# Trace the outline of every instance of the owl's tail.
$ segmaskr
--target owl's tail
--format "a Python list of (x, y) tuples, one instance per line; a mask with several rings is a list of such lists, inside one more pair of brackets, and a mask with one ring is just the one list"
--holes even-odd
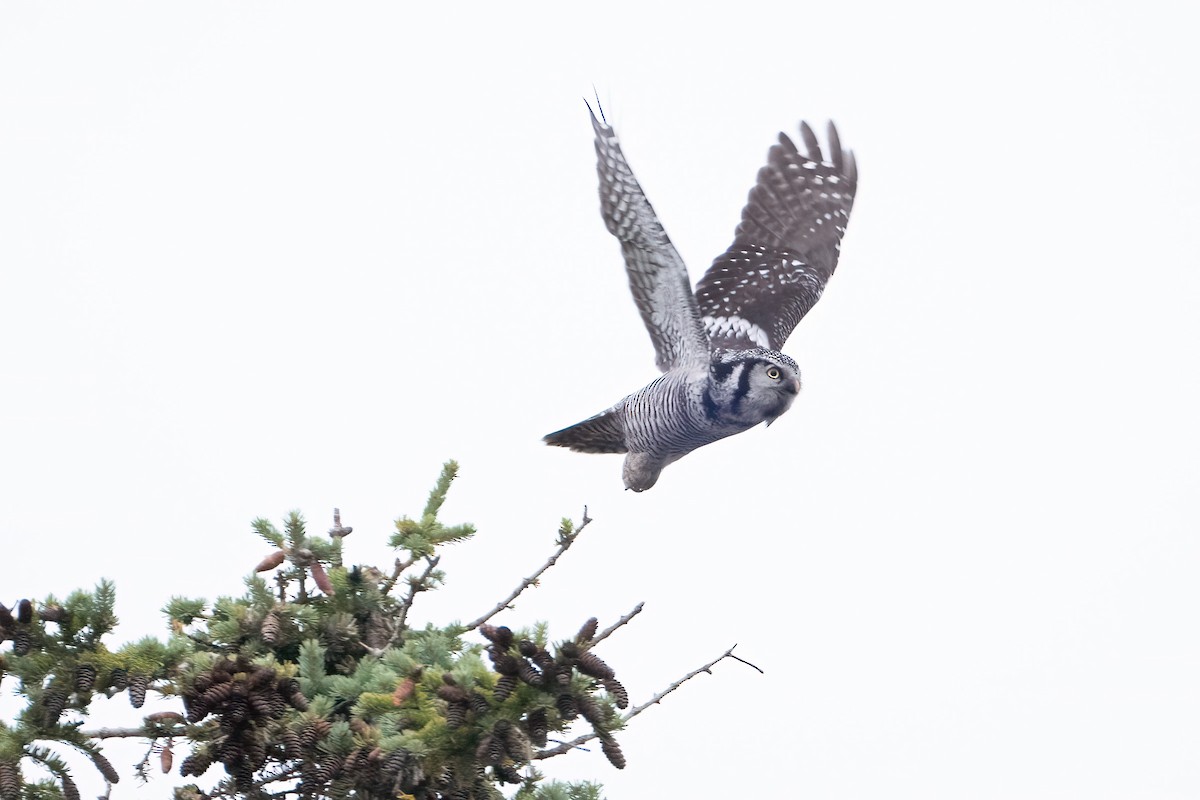
[(589, 453), (627, 453), (623, 416), (615, 406), (579, 423), (547, 435), (543, 439), (547, 444), (569, 448), (573, 451)]

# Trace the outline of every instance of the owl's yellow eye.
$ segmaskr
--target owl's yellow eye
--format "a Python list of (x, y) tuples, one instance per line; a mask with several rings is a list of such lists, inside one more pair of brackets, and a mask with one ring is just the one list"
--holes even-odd
[(772, 366), (767, 369), (766, 373), (768, 377), (774, 380), (779, 380), (782, 374), (779, 368)]

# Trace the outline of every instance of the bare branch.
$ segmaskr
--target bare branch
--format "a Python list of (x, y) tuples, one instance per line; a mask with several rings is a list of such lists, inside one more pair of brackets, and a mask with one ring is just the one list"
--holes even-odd
[(521, 582), (509, 595), (481, 617), (473, 621), (465, 626), (464, 631), (474, 630), (504, 610), (511, 607), (511, 603), (529, 587), (535, 585), (542, 574), (555, 565), (559, 557), (563, 555), (592, 520), (587, 513), (587, 509), (585, 505), (580, 524), (577, 528), (570, 529), (566, 523), (559, 529), (558, 547), (555, 551), (540, 568), (529, 577), (523, 578)]
[[(724, 659), (729, 658), (742, 662), (762, 673), (762, 669), (733, 655), (733, 650), (737, 645), (735, 644), (719, 657), (692, 671), (675, 681), (663, 690), (644, 703), (632, 709), (622, 716), (622, 723), (627, 722), (652, 706), (658, 704), (668, 695), (677, 689), (689, 680), (702, 673), (711, 673), (712, 667)], [(534, 759), (545, 759), (565, 753), (592, 739), (598, 738), (599, 734), (593, 731), (552, 748), (540, 751), (535, 754)]]
[(380, 590), (385, 596), (390, 593), (402, 572), (412, 566), (417, 561), (416, 556), (403, 560), (396, 558), (393, 572), (385, 582), (381, 585)]
[(80, 735), (87, 738), (94, 739), (123, 738), (142, 738), (153, 739), (161, 737), (186, 737), (187, 728), (183, 726), (168, 727), (155, 725), (132, 728), (110, 728), (84, 729), (79, 731)]
[(409, 579), (409, 591), (401, 604), (396, 623), (396, 630), (397, 634), (401, 633), (405, 628), (406, 619), (409, 611), (415, 599), (416, 594), (427, 589), (426, 582), (440, 561), (440, 556), (426, 557), (427, 565), (420, 576), (415, 579)]
[(591, 639), (590, 644), (594, 646), (597, 643), (610, 636), (618, 629), (629, 622), (636, 616), (642, 612), (644, 606), (644, 602), (639, 602), (632, 611), (618, 619), (615, 623), (599, 633)]

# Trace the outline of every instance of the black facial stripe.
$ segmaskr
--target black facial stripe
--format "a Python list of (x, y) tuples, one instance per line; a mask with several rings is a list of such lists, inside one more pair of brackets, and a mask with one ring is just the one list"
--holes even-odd
[(749, 391), (751, 364), (744, 362), (743, 367), (738, 379), (738, 387), (734, 393), (731, 405), (731, 409), (734, 414), (738, 413), (740, 408), (740, 404)]
[(720, 413), (719, 407), (712, 397), (710, 390), (706, 388), (702, 396), (702, 402), (705, 414), (708, 420), (715, 422), (719, 421)]
[(730, 375), (735, 365), (735, 362), (716, 362), (711, 365), (711, 370), (713, 378), (719, 383), (723, 383)]

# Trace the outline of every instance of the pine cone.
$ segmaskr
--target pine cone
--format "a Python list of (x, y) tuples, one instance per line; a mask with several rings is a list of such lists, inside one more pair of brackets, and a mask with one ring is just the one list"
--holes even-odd
[(169, 774), (173, 765), (173, 754), (172, 743), (169, 738), (167, 742), (163, 747), (160, 754), (160, 763), (162, 774)]
[(465, 724), (469, 709), (467, 702), (450, 702), (447, 706), (446, 713), (447, 727), (451, 729), (456, 729)]
[(539, 649), (535, 643), (527, 639), (523, 639), (518, 645), (519, 652), (526, 658), (532, 658)]
[(330, 732), (332, 725), (327, 720), (321, 719), (311, 721), (300, 731), (299, 736), (302, 747), (307, 750), (312, 748), (318, 740), (322, 739)]
[(18, 601), (16, 609), (17, 610), (16, 617), (17, 622), (23, 625), (29, 624), (32, 619), (32, 603), (27, 599), (22, 599)]
[(128, 694), (131, 705), (135, 708), (141, 708), (145, 701), (149, 683), (149, 679), (146, 675), (135, 674), (128, 677)]
[(547, 744), (548, 728), (546, 710), (544, 707), (539, 707), (528, 713), (524, 723), (525, 728), (529, 735), (531, 741), (535, 746), (543, 747)]
[(496, 781), (500, 783), (510, 783), (514, 784), (523, 783), (524, 781), (517, 769), (509, 765), (498, 765), (493, 768)]
[(263, 558), (261, 562), (255, 567), (255, 572), (263, 572), (272, 570), (282, 564), (286, 557), (286, 552), (282, 550), (277, 550)]
[(401, 706), (415, 692), (415, 681), (410, 676), (399, 683), (393, 693), (392, 700), (394, 706)]
[(124, 691), (128, 686), (128, 673), (123, 667), (115, 667), (109, 672), (108, 685), (117, 692)]
[(502, 702), (510, 696), (517, 686), (518, 680), (515, 676), (506, 675), (502, 675), (497, 681), (493, 690), (493, 699), (498, 702)]
[(611, 679), (615, 677), (615, 672), (606, 663), (593, 653), (589, 651), (579, 655), (575, 663), (576, 669), (585, 675), (599, 679)]
[(286, 704), (274, 691), (269, 695), (257, 692), (252, 692), (247, 696), (247, 701), (251, 718), (273, 718), (273, 708), (271, 700), (274, 699), (278, 700), (283, 707), (280, 713), (286, 710)]
[(197, 704), (220, 710), (229, 702), (234, 692), (234, 684), (230, 682), (222, 682), (212, 686), (199, 697)]
[(581, 716), (595, 727), (598, 727), (608, 720), (605, 707), (598, 703), (591, 697), (587, 695), (580, 695), (576, 699)]
[(254, 776), (256, 769), (249, 761), (245, 761), (238, 764), (231, 773), (234, 779), (235, 785), (239, 791), (248, 792), (254, 786)]
[(23, 782), (17, 761), (0, 761), (0, 800), (20, 800)]
[(492, 759), (491, 754), (495, 737), (491, 734), (485, 734), (480, 740), (476, 748), (474, 755), (476, 761), (485, 764), (491, 764), (498, 763), (500, 759)]
[(237, 765), (245, 760), (245, 751), (242, 743), (239, 739), (232, 737), (228, 737), (223, 742), (218, 749), (215, 759), (224, 765), (227, 773), (232, 775)]
[(38, 615), (41, 620), (60, 624), (66, 621), (68, 616), (65, 610), (62, 606), (53, 604), (44, 605), (39, 608)]
[(15, 656), (25, 656), (32, 650), (32, 637), (30, 631), (25, 627), (18, 627), (12, 634), (12, 640), (13, 642), (12, 651)]
[(56, 725), (65, 708), (68, 698), (68, 693), (58, 685), (47, 688), (41, 699), (44, 713), (44, 723), (48, 726)]
[(331, 780), (339, 774), (341, 770), (341, 759), (334, 757), (330, 757), (321, 762), (315, 771), (314, 776), (317, 782), (323, 784)]
[(280, 738), (282, 743), (285, 758), (290, 759), (298, 759), (302, 757), (303, 751), (299, 734), (294, 730), (288, 729), (283, 731)]
[(181, 764), (180, 773), (183, 777), (193, 776), (198, 777), (202, 776), (212, 764), (212, 760), (207, 749), (194, 752), (186, 757)]
[(253, 767), (255, 771), (262, 768), (266, 762), (267, 752), (266, 742), (256, 738), (247, 741), (245, 745), (246, 761)]
[(184, 702), (187, 722), (195, 723), (200, 721), (210, 713), (210, 708), (198, 699), (194, 700), (190, 700), (185, 697)]
[(109, 784), (115, 784), (119, 782), (119, 775), (113, 766), (103, 754), (94, 751), (88, 753), (94, 764), (98, 770)]
[(502, 649), (506, 649), (512, 644), (514, 636), (511, 630), (505, 626), (493, 626), (488, 624), (480, 625), (479, 631), (486, 638), (497, 645)]
[(502, 734), (504, 746), (509, 758), (520, 764), (529, 762), (532, 758), (532, 751), (528, 737), (519, 726), (513, 725), (506, 720), (500, 720), (506, 724), (502, 727), (498, 721), (495, 730), (497, 737)]
[(314, 561), (310, 566), (310, 571), (317, 586), (323, 593), (329, 596), (335, 595), (334, 588), (323, 566), (320, 562)]
[(381, 769), (384, 775), (391, 776), (399, 776), (409, 759), (410, 753), (403, 748), (398, 748), (389, 753), (384, 760)]
[(530, 657), (533, 661), (542, 672), (546, 681), (550, 681), (553, 674), (557, 672), (557, 664), (554, 658), (545, 650), (538, 650)]
[(491, 705), (483, 695), (477, 691), (473, 691), (470, 695), (469, 702), (470, 708), (478, 715), (482, 715), (488, 713), (491, 709)]
[(629, 696), (627, 691), (623, 685), (615, 678), (611, 678), (600, 681), (619, 709), (624, 709), (628, 707), (629, 703)]
[(78, 788), (69, 775), (64, 773), (59, 775), (62, 785), (62, 792), (64, 800), (81, 800), (81, 796)]
[(595, 616), (587, 620), (581, 628), (576, 637), (576, 642), (580, 644), (585, 644), (590, 643), (591, 639), (596, 635), (598, 628), (598, 620)]
[(507, 720), (499, 720), (494, 727), (491, 735), (485, 738), (490, 739), (487, 751), (487, 763), (495, 765), (502, 763), (506, 755), (506, 748), (504, 739), (508, 728), (510, 724)]
[[(277, 692), (273, 692), (267, 696), (268, 704), (268, 716), (273, 719), (279, 719), (285, 715), (290, 705), (288, 701)], [(304, 705), (307, 709), (307, 700)]]
[(439, 697), (450, 703), (456, 703), (467, 704), (470, 696), (467, 691), (456, 685), (443, 684), (437, 688), (436, 693)]
[(619, 745), (616, 740), (610, 737), (601, 737), (601, 747), (602, 751), (612, 765), (618, 769), (624, 769), (626, 765), (626, 759)]
[(261, 628), (261, 637), (264, 644), (274, 647), (277, 643), (281, 628), (280, 618), (276, 611), (272, 609), (264, 618)]
[(496, 672), (502, 675), (514, 676), (518, 674), (519, 667), (517, 658), (507, 653), (503, 653), (493, 658), (493, 665)]
[(556, 697), (556, 706), (562, 718), (568, 721), (573, 720), (579, 716), (578, 706), (575, 698), (570, 692), (564, 692)]
[(522, 680), (532, 686), (542, 686), (544, 683), (544, 678), (541, 672), (523, 657), (517, 661), (517, 676)]

